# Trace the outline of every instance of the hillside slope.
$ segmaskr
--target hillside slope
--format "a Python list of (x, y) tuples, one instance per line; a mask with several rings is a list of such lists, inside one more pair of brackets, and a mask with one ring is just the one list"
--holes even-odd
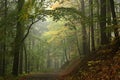
[(79, 69), (71, 75), (68, 76), (68, 78), (67, 76), (65, 80), (120, 80), (120, 49), (115, 52), (114, 52), (113, 48), (106, 47), (108, 48), (104, 48), (100, 49), (93, 53), (87, 56), (83, 59), (79, 65)]

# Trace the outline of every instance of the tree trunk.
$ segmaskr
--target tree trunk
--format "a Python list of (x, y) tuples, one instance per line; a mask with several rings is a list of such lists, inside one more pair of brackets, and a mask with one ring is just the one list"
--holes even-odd
[(22, 74), (23, 72), (23, 52), (24, 54), (23, 50), (24, 46), (23, 48), (24, 44), (21, 45), (20, 53), (20, 57), (18, 58), (20, 58), (19, 65), (19, 73)]
[(88, 52), (88, 51), (87, 47), (88, 49), (87, 44), (87, 35), (85, 23), (85, 7), (84, 0), (80, 0), (81, 2), (81, 11), (83, 16), (83, 20), (81, 21), (82, 27), (82, 33), (83, 37), (82, 35), (83, 47), (83, 54), (87, 54)]
[(79, 40), (77, 30), (75, 28), (75, 34), (76, 40), (76, 44), (78, 51), (80, 57), (81, 55), (79, 43)]
[(110, 0), (110, 3), (112, 15), (113, 19), (114, 29), (115, 37), (118, 38), (119, 37), (119, 33), (118, 29), (117, 25), (118, 27), (117, 19), (115, 11), (114, 0)]
[(119, 51), (120, 43), (120, 38), (118, 28), (118, 24), (116, 15), (115, 11), (114, 0), (110, 0), (111, 12), (112, 12), (113, 22), (114, 27), (115, 39), (115, 47), (112, 49), (116, 52), (118, 49)]
[(0, 76), (2, 76), (3, 75), (2, 71), (3, 69), (2, 70), (3, 66), (2, 68), (3, 64), (3, 60), (2, 62), (3, 58), (3, 52), (2, 43), (0, 43), (0, 56), (1, 54), (0, 59)]
[(106, 30), (106, 0), (100, 0), (101, 5), (100, 18), (100, 24), (101, 38), (101, 44), (104, 45), (108, 43), (107, 39)]
[(28, 73), (32, 72), (30, 70), (31, 63), (30, 58), (31, 60), (31, 54), (30, 56), (31, 52), (31, 46), (32, 42), (30, 38), (29, 38), (28, 51), (29, 51), (28, 58), (28, 64), (27, 65)]
[[(107, 0), (107, 23), (108, 27), (112, 24), (111, 21), (111, 13), (110, 2), (111, 1)], [(111, 40), (111, 29), (108, 29), (107, 34), (109, 44)]]
[(26, 50), (26, 46), (24, 42), (24, 48), (25, 60), (25, 73), (28, 73), (28, 68), (27, 70), (28, 66), (28, 58)]
[[(13, 67), (12, 74), (16, 76), (18, 76), (18, 74), (19, 70), (18, 72), (19, 66), (19, 59), (21, 44), (21, 42), (23, 38), (24, 33), (23, 30), (23, 24), (20, 20), (19, 21), (20, 17), (19, 15), (17, 19), (18, 23), (17, 21), (16, 31), (16, 35), (14, 44), (13, 53), (14, 54)], [(18, 0), (18, 15), (21, 13), (23, 5), (24, 5), (24, 0)]]
[[(6, 48), (6, 41), (7, 43), (6, 38), (6, 28), (7, 26), (5, 22), (4, 31), (4, 37), (3, 50), (3, 59), (2, 62), (3, 60), (2, 64), (3, 62), (2, 66), (3, 64), (2, 72), (3, 77), (5, 75), (6, 67), (6, 51), (7, 53)], [(5, 13), (4, 11), (5, 14), (4, 17), (6, 21), (7, 19), (7, 4), (8, 4), (7, 0), (5, 0), (5, 4), (4, 2), (5, 6), (4, 5), (5, 9)]]
[(94, 30), (93, 17), (93, 1), (91, 0), (89, 0), (90, 8), (90, 21), (91, 33), (91, 47), (92, 51), (95, 51), (95, 45), (94, 34)]
[(63, 47), (65, 59), (66, 59), (66, 62), (70, 62), (69, 61), (67, 54), (67, 50), (66, 43), (66, 39), (63, 40), (64, 47)]
[(51, 67), (50, 62), (51, 64), (50, 57), (50, 50), (48, 48), (47, 57), (47, 68), (49, 69)]
[(97, 24), (97, 30), (98, 28), (97, 34), (98, 36), (96, 42), (97, 45), (95, 46), (99, 47), (101, 45), (100, 36), (100, 0), (96, 0), (97, 10), (97, 18), (98, 20), (96, 24)]

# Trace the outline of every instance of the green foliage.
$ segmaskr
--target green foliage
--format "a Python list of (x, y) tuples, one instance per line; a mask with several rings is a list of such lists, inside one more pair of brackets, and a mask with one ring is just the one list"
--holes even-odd
[[(56, 20), (54, 21), (59, 20), (61, 20), (59, 19), (66, 17), (64, 16), (70, 17), (76, 19), (80, 19), (81, 16), (79, 11), (74, 8), (69, 8), (59, 7), (61, 8), (56, 8), (54, 11), (53, 16), (53, 20)], [(73, 12), (74, 12), (74, 13), (73, 14)]]

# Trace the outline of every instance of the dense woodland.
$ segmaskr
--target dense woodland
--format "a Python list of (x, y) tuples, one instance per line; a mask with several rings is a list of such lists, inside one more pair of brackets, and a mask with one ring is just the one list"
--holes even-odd
[[(110, 55), (113, 56), (112, 54), (117, 53), (116, 55), (120, 54), (120, 0), (0, 0), (0, 76), (1, 76), (0, 80), (8, 80), (10, 79), (5, 79), (3, 78), (9, 75), (11, 75), (16, 76), (35, 73), (39, 73), (58, 72), (74, 60), (79, 57), (82, 61), (82, 58), (86, 62), (90, 55), (90, 57), (97, 56), (93, 58), (90, 59), (92, 60), (98, 57), (105, 55), (101, 53), (111, 53), (113, 53)], [(87, 79), (78, 78), (72, 79), (74, 80), (120, 80), (120, 77), (111, 79), (103, 78), (105, 79), (100, 78), (100, 79), (95, 78), (93, 79), (87, 74), (87, 76), (83, 76)], [(117, 70), (118, 68), (118, 73), (120, 76), (120, 68), (119, 63), (117, 63), (118, 65)], [(76, 77), (81, 76), (76, 74), (77, 75), (72, 75), (70, 76)], [(89, 64), (97, 63), (93, 61)], [(100, 53), (103, 55), (97, 55), (97, 53)], [(85, 62), (81, 63), (85, 66)], [(118, 57), (120, 63), (120, 56)], [(107, 54), (105, 54), (107, 56), (111, 54)], [(105, 60), (108, 57), (104, 57)], [(82, 71), (81, 73), (77, 73), (82, 75)], [(109, 60), (107, 61), (111, 61), (112, 58)], [(79, 72), (83, 70), (79, 69), (80, 71)], [(67, 80), (71, 80), (71, 78), (69, 79)], [(107, 63), (102, 63), (105, 64)]]

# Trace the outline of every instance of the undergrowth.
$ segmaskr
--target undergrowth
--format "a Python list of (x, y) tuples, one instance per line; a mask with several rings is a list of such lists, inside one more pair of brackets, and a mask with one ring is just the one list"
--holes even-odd
[(119, 50), (116, 52), (113, 51), (112, 48), (102, 48), (104, 49), (100, 49), (90, 55), (85, 57), (81, 62), (79, 69), (80, 70), (78, 70), (74, 73), (66, 77), (65, 80), (120, 80), (120, 50)]

